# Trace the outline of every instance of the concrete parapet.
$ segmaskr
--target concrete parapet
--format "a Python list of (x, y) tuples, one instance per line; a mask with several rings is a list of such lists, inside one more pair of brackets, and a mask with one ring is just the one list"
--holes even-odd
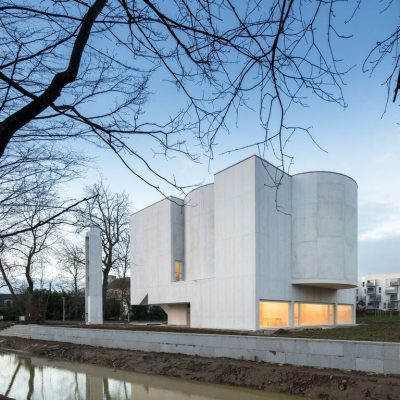
[(347, 341), (257, 336), (161, 332), (97, 329), (29, 325), (16, 325), (0, 331), (0, 336), (11, 336), (41, 340), (49, 340), (112, 348), (156, 352), (177, 353), (207, 357), (219, 357), (276, 363), (348, 370), (354, 370), (377, 373), (400, 374), (400, 343)]

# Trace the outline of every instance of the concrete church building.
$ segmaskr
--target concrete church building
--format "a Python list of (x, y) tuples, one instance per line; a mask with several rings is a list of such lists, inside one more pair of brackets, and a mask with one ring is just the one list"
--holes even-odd
[[(325, 326), (355, 323), (355, 288), (357, 284), (357, 184), (352, 178), (338, 173), (326, 172), (308, 172), (289, 176), (259, 157), (252, 156), (217, 173), (213, 183), (194, 189), (183, 200), (173, 197), (162, 200), (134, 214), (131, 219), (132, 247), (131, 296), (132, 304), (160, 305), (168, 315), (168, 323), (193, 327), (244, 330), (275, 329), (279, 327)], [(274, 182), (281, 182), (277, 191)]]

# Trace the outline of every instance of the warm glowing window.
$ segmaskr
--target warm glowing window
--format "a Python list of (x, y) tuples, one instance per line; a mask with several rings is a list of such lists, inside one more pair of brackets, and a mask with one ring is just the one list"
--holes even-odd
[(334, 325), (334, 305), (332, 304), (301, 303), (295, 303), (294, 308), (294, 326), (304, 326), (327, 325)]
[(174, 273), (174, 277), (175, 281), (181, 281), (184, 279), (183, 274), (183, 265), (182, 261), (175, 261)]
[(352, 324), (353, 322), (353, 306), (351, 305), (338, 305), (337, 308), (337, 324)]
[(266, 328), (285, 327), (289, 326), (289, 302), (267, 301), (260, 301), (259, 322), (260, 328)]

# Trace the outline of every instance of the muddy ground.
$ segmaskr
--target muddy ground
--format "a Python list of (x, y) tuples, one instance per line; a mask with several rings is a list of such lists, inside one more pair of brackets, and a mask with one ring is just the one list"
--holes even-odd
[(155, 374), (203, 382), (233, 385), (273, 392), (302, 395), (317, 399), (357, 400), (361, 399), (376, 400), (400, 400), (400, 375), (385, 375), (328, 369), (322, 369), (256, 362), (235, 360), (224, 358), (208, 358), (176, 354), (140, 352), (138, 351), (107, 349), (83, 345), (16, 338), (0, 338), (0, 350), (16, 351), (31, 355), (46, 357), (51, 360), (79, 362), (138, 372)]

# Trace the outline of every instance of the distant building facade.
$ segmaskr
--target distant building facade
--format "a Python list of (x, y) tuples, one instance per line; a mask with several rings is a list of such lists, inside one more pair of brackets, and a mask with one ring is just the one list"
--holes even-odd
[(355, 320), (355, 289), (357, 285), (357, 184), (351, 177), (331, 172), (308, 172), (290, 176), (257, 156), (252, 156), (215, 174), (213, 183), (194, 189), (184, 199), (174, 198), (164, 199), (134, 214), (131, 219), (131, 304), (136, 305), (160, 305), (168, 315), (168, 323), (203, 328), (250, 330), (353, 324)]
[(4, 306), (11, 305), (13, 303), (12, 296), (11, 294), (6, 294), (0, 293), (0, 306)]
[(400, 311), (399, 302), (400, 304), (400, 272), (396, 273), (380, 274), (372, 274), (359, 278), (356, 293), (356, 302), (359, 308), (363, 308), (370, 310)]

